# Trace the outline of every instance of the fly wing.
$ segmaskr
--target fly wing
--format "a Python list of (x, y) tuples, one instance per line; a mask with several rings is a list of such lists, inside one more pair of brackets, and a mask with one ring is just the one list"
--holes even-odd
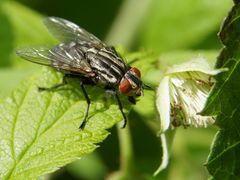
[(47, 28), (51, 34), (59, 40), (63, 42), (77, 41), (78, 42), (84, 41), (89, 43), (94, 44), (105, 46), (105, 44), (95, 36), (84, 29), (73, 23), (67, 20), (57, 17), (49, 17), (44, 20), (44, 23)]
[(70, 46), (69, 44), (61, 44), (53, 48), (48, 48), (43, 46), (35, 47), (31, 47), (21, 48), (17, 49), (16, 54), (23, 58), (34, 63), (35, 63), (48, 66), (51, 66), (60, 71), (66, 73), (78, 75), (82, 75), (87, 77), (91, 77), (95, 75), (91, 68), (89, 64), (84, 57), (82, 52), (74, 46)]
[(22, 58), (34, 63), (40, 64), (42, 65), (51, 66), (51, 59), (49, 55), (50, 53), (50, 49), (48, 47), (42, 46), (35, 47), (31, 46), (33, 47), (29, 47), (17, 48), (16, 50), (16, 54)]

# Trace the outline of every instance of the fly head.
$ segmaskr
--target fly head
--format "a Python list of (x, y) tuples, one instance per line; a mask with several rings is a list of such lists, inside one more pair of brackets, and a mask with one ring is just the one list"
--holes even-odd
[(143, 84), (141, 80), (141, 74), (138, 68), (133, 67), (129, 70), (128, 70), (121, 80), (119, 85), (119, 89), (120, 93), (124, 94), (128, 96), (139, 96), (143, 95)]

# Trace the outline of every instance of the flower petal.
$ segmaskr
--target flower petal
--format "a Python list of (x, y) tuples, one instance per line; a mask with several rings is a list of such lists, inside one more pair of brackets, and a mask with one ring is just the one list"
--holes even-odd
[(162, 80), (158, 88), (157, 93), (157, 98), (156, 103), (158, 111), (160, 115), (160, 133), (161, 133), (168, 129), (170, 124), (170, 102), (169, 81), (169, 77), (167, 76), (165, 76)]
[(170, 74), (183, 72), (187, 72), (196, 71), (201, 72), (205, 74), (211, 75), (215, 75), (222, 72), (227, 70), (226, 68), (218, 69), (212, 69), (209, 64), (204, 57), (199, 56), (199, 57), (196, 58), (187, 62), (181, 64), (175, 65), (168, 69), (167, 73), (165, 74)]

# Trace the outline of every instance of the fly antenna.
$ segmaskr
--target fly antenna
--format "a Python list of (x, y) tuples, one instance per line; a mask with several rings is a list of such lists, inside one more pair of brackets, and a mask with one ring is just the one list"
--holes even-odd
[(144, 84), (143, 85), (143, 89), (148, 90), (154, 91), (152, 90), (154, 90), (151, 86)]

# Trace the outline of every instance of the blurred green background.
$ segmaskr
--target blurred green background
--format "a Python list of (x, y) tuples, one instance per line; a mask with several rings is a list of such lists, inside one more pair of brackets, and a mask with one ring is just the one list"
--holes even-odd
[[(101, 39), (112, 45), (121, 46), (126, 52), (141, 51), (152, 52), (149, 62), (143, 62), (142, 66), (146, 63), (153, 63), (152, 69), (144, 74), (144, 80), (154, 86), (158, 84), (162, 74), (168, 65), (188, 60), (199, 55), (205, 55), (213, 65), (221, 45), (217, 37), (220, 25), (232, 5), (231, 0), (203, 0), (199, 1), (193, 0), (114, 0), (89, 1), (77, 0), (50, 0), (0, 0), (0, 97), (3, 98), (25, 78), (42, 67), (23, 61), (15, 55), (15, 47), (37, 44), (52, 44), (56, 42), (48, 33), (41, 21), (43, 16), (55, 16), (62, 17), (76, 23)], [(154, 109), (154, 95), (147, 96), (150, 108), (144, 111), (139, 104), (129, 115), (129, 124), (132, 136), (136, 168), (142, 179), (179, 179), (177, 180), (207, 179), (208, 174), (203, 165), (207, 157), (212, 139), (216, 131), (215, 127), (207, 129), (180, 129), (176, 132), (171, 154), (170, 163), (167, 169), (154, 178), (152, 174), (157, 168), (161, 161), (161, 143), (156, 135), (158, 130), (157, 121), (158, 114)], [(118, 138), (116, 129), (112, 128), (110, 137), (100, 145), (97, 151), (59, 170), (53, 174), (42, 177), (49, 179), (103, 179), (110, 178), (112, 173), (119, 169), (120, 161)]]

